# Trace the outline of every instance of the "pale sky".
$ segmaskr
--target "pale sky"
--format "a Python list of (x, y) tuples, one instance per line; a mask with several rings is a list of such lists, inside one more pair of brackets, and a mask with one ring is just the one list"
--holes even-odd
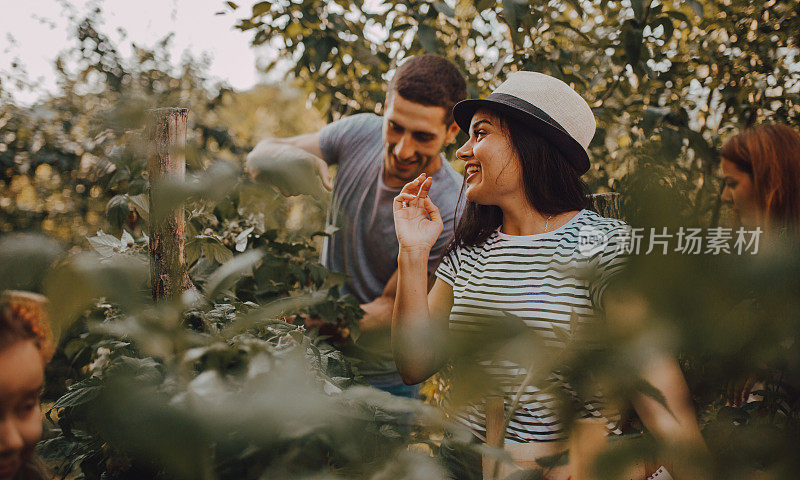
[[(256, 66), (258, 56), (263, 56), (266, 49), (254, 50), (248, 45), (252, 34), (233, 29), (237, 17), (232, 14), (214, 15), (219, 11), (228, 10), (223, 0), (70, 0), (71, 11), (79, 17), (97, 6), (101, 6), (104, 23), (98, 26), (99, 31), (110, 36), (118, 47), (129, 46), (131, 41), (143, 46), (151, 46), (170, 32), (175, 32), (171, 45), (172, 63), (177, 63), (184, 52), (191, 52), (196, 58), (205, 53), (211, 57), (209, 73), (212, 77), (226, 81), (237, 90), (248, 89), (263, 79)], [(40, 97), (42, 91), (54, 91), (56, 85), (53, 61), (60, 52), (77, 43), (76, 37), (69, 25), (70, 9), (64, 7), (64, 0), (0, 0), (0, 72), (8, 72), (13, 61), (18, 60), (24, 65), (30, 79), (40, 83), (38, 93), (13, 89), (7, 85), (17, 103), (30, 104)], [(127, 32), (127, 41), (120, 41), (119, 27)], [(125, 47), (121, 52), (126, 57), (131, 51)], [(241, 2), (246, 10), (250, 8), (248, 2)]]

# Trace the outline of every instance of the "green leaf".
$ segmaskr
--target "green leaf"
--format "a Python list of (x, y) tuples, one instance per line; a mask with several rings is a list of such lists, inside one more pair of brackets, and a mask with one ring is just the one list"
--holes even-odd
[(53, 324), (56, 329), (68, 327), (77, 316), (101, 297), (105, 297), (109, 303), (116, 304), (125, 312), (133, 314), (151, 305), (151, 297), (145, 287), (149, 272), (149, 265), (144, 257), (129, 255), (115, 255), (99, 261), (96, 255), (85, 253), (72, 257), (67, 263), (60, 265), (48, 274), (44, 284), (44, 291), (50, 301)]
[(631, 4), (634, 14), (634, 18), (639, 24), (643, 21), (647, 7), (650, 4), (651, 0), (630, 0)]
[(212, 302), (221, 292), (229, 288), (244, 275), (252, 274), (253, 266), (263, 257), (264, 252), (256, 250), (252, 250), (237, 256), (226, 262), (211, 274), (208, 278), (205, 285), (204, 293), (208, 301)]
[(439, 12), (449, 17), (454, 17), (455, 13), (454, 9), (448, 5), (443, 1), (434, 1), (433, 4), (434, 8)]
[(0, 292), (7, 289), (21, 289), (37, 291), (45, 275), (52, 264), (62, 252), (62, 248), (59, 242), (40, 234), (26, 234), (15, 233), (0, 236)]
[(225, 338), (231, 338), (240, 333), (256, 326), (264, 322), (275, 320), (281, 316), (288, 314), (295, 313), (325, 301), (327, 297), (326, 293), (320, 291), (277, 300), (239, 317), (235, 321), (225, 328), (222, 334)]
[(400, 432), (394, 426), (387, 424), (383, 424), (379, 429), (381, 435), (391, 438), (400, 438), (401, 436)]
[(582, 17), (586, 14), (585, 13), (582, 7), (580, 0), (567, 0), (567, 4), (568, 3), (575, 9), (578, 14)]
[(569, 462), (569, 451), (565, 450), (551, 455), (542, 457), (536, 458), (536, 463), (540, 466), (544, 468), (553, 468), (565, 465)]
[(195, 239), (191, 239), (186, 243), (185, 248), (185, 258), (187, 267), (191, 267), (200, 257), (202, 254), (202, 241)]
[(674, 10), (670, 10), (665, 12), (665, 14), (677, 20), (677, 21), (684, 22), (688, 25), (692, 25), (688, 17), (682, 12)]
[(254, 231), (255, 227), (250, 227), (244, 230), (236, 236), (235, 240), (235, 248), (237, 252), (244, 252), (247, 246), (248, 239), (250, 234)]
[(107, 185), (110, 187), (117, 187), (124, 182), (130, 181), (131, 176), (130, 171), (127, 167), (123, 167), (117, 169), (109, 180)]
[(420, 24), (417, 33), (420, 44), (424, 48), (426, 52), (431, 53), (435, 53), (438, 51), (438, 47), (435, 30), (427, 24)]
[(136, 212), (140, 215), (142, 219), (145, 223), (149, 222), (149, 199), (147, 194), (139, 194), (132, 196), (128, 196), (128, 201), (133, 207)]
[(206, 170), (195, 176), (184, 181), (179, 181), (169, 178), (162, 179), (154, 183), (152, 187), (152, 204), (149, 209), (154, 221), (161, 222), (171, 212), (189, 198), (196, 198), (214, 202), (222, 200), (233, 191), (239, 179), (239, 172), (234, 165), (226, 161), (217, 161)]
[(671, 158), (679, 158), (683, 145), (683, 138), (679, 131), (675, 129), (667, 127), (661, 129), (662, 147), (662, 151)]
[(536, 469), (538, 470), (520, 470), (513, 473), (503, 478), (503, 480), (545, 480), (544, 473), (542, 470)]
[(513, 36), (516, 36), (519, 25), (519, 20), (517, 12), (518, 2), (517, 0), (502, 0), (503, 16), (511, 31)]
[(163, 377), (160, 371), (160, 364), (151, 357), (139, 358), (127, 356), (120, 356), (111, 362), (104, 372), (104, 377), (125, 377), (138, 383), (157, 384)]
[(645, 108), (642, 119), (638, 125), (644, 130), (645, 135), (649, 136), (660, 123), (663, 118), (671, 111), (665, 107), (655, 107), (649, 106)]
[(665, 397), (663, 393), (643, 378), (638, 378), (634, 384), (634, 389), (643, 395), (655, 401), (665, 408), (670, 415), (675, 416), (668, 405)]
[(318, 288), (322, 286), (326, 279), (328, 275), (328, 269), (321, 265), (322, 264), (314, 263), (308, 266), (309, 274), (313, 284)]
[(253, 5), (252, 10), (252, 17), (257, 17), (269, 12), (270, 10), (270, 3), (266, 1), (262, 1)]
[(204, 256), (210, 261), (215, 261), (221, 265), (233, 258), (233, 253), (217, 239), (212, 237), (205, 237), (202, 243), (202, 251)]
[(696, 0), (685, 0), (686, 2), (698, 17), (703, 18), (704, 18), (704, 7), (702, 3), (700, 1)]
[(100, 229), (94, 237), (86, 237), (91, 247), (102, 257), (107, 258), (112, 256), (116, 253), (124, 252), (127, 248), (127, 244), (123, 244), (121, 240), (111, 235), (105, 233)]
[(95, 399), (102, 391), (102, 386), (98, 377), (90, 377), (89, 379), (82, 381), (71, 386), (68, 391), (53, 404), (52, 409), (57, 409), (65, 407), (73, 407), (87, 403)]
[(569, 343), (572, 339), (572, 336), (568, 330), (560, 326), (553, 324), (552, 329), (557, 339), (565, 343)]
[(108, 203), (106, 207), (106, 218), (115, 229), (120, 229), (126, 222), (130, 212), (130, 208), (127, 195), (115, 195)]
[(282, 194), (287, 196), (302, 195), (311, 195), (317, 198), (323, 198), (325, 194), (317, 168), (318, 158), (302, 149), (288, 145), (274, 144), (267, 144), (254, 149), (247, 157), (247, 169), (250, 176), (259, 181), (271, 184), (278, 188)]
[(623, 33), (623, 44), (627, 60), (632, 65), (636, 65), (640, 61), (642, 50), (643, 30), (639, 28), (628, 28)]
[(407, 30), (413, 26), (411, 23), (403, 23), (392, 26), (390, 30), (390, 34), (395, 32)]

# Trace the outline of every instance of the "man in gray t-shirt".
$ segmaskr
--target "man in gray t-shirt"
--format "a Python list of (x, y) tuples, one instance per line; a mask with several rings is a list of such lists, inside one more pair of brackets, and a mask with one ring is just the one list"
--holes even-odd
[[(260, 142), (248, 157), (248, 162), (262, 160), (276, 144), (297, 147), (315, 156), (317, 171), (326, 187), (333, 189), (333, 199), (327, 222), (340, 229), (325, 241), (321, 260), (331, 270), (348, 274), (342, 293), (355, 295), (366, 314), (360, 322), (361, 337), (343, 352), (358, 361), (357, 367), (372, 385), (398, 395), (416, 396), (417, 387), (404, 386), (393, 362), (390, 339), (391, 320), (397, 281), (397, 264), (398, 246), (392, 214), (392, 202), (403, 186), (423, 172), (434, 179), (430, 195), (440, 209), (445, 227), (430, 255), (429, 274), (433, 271), (447, 243), (451, 238), (460, 213), (458, 203), (462, 180), (441, 154), (443, 148), (454, 140), (458, 130), (452, 116), (452, 106), (466, 97), (466, 85), (463, 77), (453, 63), (434, 55), (424, 55), (406, 60), (398, 69), (389, 85), (383, 117), (373, 114), (354, 115), (328, 125), (318, 132), (285, 139), (270, 139)], [(338, 165), (335, 181), (331, 181), (328, 165)]]

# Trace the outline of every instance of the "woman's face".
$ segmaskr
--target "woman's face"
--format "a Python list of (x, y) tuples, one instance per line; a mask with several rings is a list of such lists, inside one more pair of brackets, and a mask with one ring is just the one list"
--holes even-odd
[(456, 153), (457, 157), (465, 161), (466, 181), (466, 199), (479, 204), (501, 206), (509, 200), (517, 201), (519, 196), (524, 194), (519, 164), (516, 153), (512, 148), (499, 122), (499, 118), (493, 112), (486, 110), (479, 110), (472, 116), (469, 139)]
[(721, 195), (722, 201), (732, 204), (733, 208), (739, 217), (741, 224), (747, 227), (754, 227), (759, 224), (760, 210), (755, 195), (752, 179), (749, 174), (739, 169), (737, 165), (723, 157), (722, 159), (721, 166), (724, 182), (724, 188)]
[(29, 340), (22, 340), (0, 350), (0, 480), (11, 479), (31, 454), (35, 445), (41, 437), (42, 429), (39, 396), (43, 387), (44, 375), (43, 363), (35, 343)]

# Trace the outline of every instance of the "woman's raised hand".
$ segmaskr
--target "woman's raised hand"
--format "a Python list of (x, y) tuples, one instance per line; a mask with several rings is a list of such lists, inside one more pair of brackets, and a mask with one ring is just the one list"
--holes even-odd
[(400, 194), (394, 198), (393, 209), (396, 232), (401, 249), (424, 249), (429, 251), (433, 246), (443, 230), (443, 223), (439, 210), (428, 196), (433, 180), (424, 173), (404, 186)]

